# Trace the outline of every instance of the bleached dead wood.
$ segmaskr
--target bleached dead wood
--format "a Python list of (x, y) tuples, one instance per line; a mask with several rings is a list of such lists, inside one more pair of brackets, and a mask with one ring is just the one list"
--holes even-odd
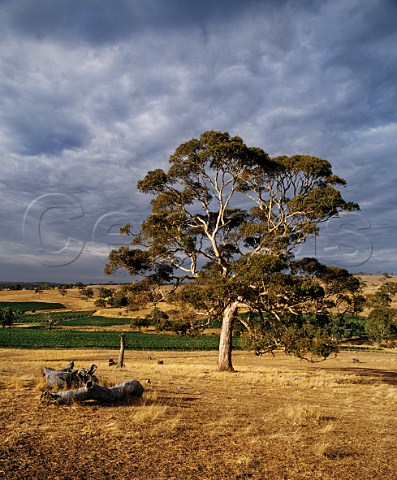
[(56, 392), (43, 392), (41, 396), (41, 402), (47, 404), (47, 405), (52, 403), (60, 405), (68, 405), (74, 402), (84, 402), (90, 400), (94, 400), (100, 403), (110, 403), (127, 400), (133, 397), (140, 397), (143, 395), (144, 389), (138, 380), (130, 380), (109, 388), (88, 381), (84, 387), (72, 390)]
[(65, 368), (58, 370), (53, 369), (49, 367), (43, 367), (42, 374), (45, 379), (47, 388), (64, 388), (79, 387), (85, 385), (89, 381), (96, 382), (97, 380), (94, 373), (98, 367), (94, 364), (88, 369), (82, 368), (79, 370), (74, 368), (74, 363), (72, 360)]

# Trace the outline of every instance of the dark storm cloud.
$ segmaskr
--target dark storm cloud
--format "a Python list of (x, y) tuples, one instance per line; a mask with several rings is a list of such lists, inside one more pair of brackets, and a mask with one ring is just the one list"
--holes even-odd
[(16, 150), (19, 153), (33, 156), (41, 154), (55, 155), (60, 153), (64, 150), (81, 148), (86, 144), (87, 132), (85, 126), (69, 119), (60, 119), (55, 115), (51, 115), (52, 112), (38, 112), (39, 117), (31, 118), (30, 117), (10, 119), (9, 127), (17, 132), (16, 140), (18, 143)]
[[(42, 39), (48, 38), (61, 42), (86, 42), (96, 46), (107, 43), (115, 43), (129, 39), (140, 34), (148, 29), (162, 33), (167, 30), (189, 30), (196, 24), (205, 25), (209, 23), (221, 23), (239, 16), (250, 7), (254, 6), (258, 11), (263, 9), (259, 2), (242, 2), (238, 0), (230, 0), (217, 2), (198, 0), (174, 0), (170, 1), (148, 0), (119, 0), (115, 3), (106, 1), (90, 0), (69, 0), (61, 2), (55, 2), (51, 0), (22, 0), (18, 2), (11, 1), (5, 2), (5, 14), (3, 18), (3, 24), (13, 29), (24, 36)], [(267, 8), (272, 8), (272, 2), (268, 2)]]
[[(360, 261), (368, 252), (368, 241), (373, 245), (373, 256), (359, 270), (392, 271), (396, 260), (393, 244), (396, 233), (395, 170), (397, 127), (397, 89), (397, 5), (391, 1), (224, 1), (83, 1), (3, 1), (0, 5), (0, 181), (2, 209), (2, 277), (29, 276), (99, 279), (111, 243), (124, 241), (113, 234), (127, 220), (138, 224), (148, 212), (149, 199), (135, 190), (135, 183), (150, 169), (168, 166), (168, 157), (178, 144), (211, 128), (241, 135), (248, 144), (260, 146), (273, 155), (301, 152), (327, 158), (333, 163), (335, 173), (347, 178), (346, 199), (361, 203), (362, 212), (352, 220), (361, 235), (350, 235), (346, 242), (356, 243), (363, 253), (355, 257)], [(44, 210), (42, 239), (22, 235), (23, 222), (28, 210), (33, 231), (40, 205)], [(78, 241), (60, 255), (66, 261), (79, 253), (73, 246), (85, 244), (75, 261), (57, 269), (42, 264), (56, 261), (54, 253), (66, 246), (69, 237)], [(323, 242), (321, 252), (339, 253), (339, 249)], [(352, 256), (353, 246), (340, 255), (355, 266)], [(82, 208), (83, 216), (70, 218), (70, 211)], [(337, 238), (330, 226), (329, 239)]]

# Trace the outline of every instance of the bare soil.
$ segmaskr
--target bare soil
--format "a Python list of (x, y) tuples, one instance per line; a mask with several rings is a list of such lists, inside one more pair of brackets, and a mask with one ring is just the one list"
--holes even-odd
[[(237, 373), (216, 372), (216, 352), (144, 352), (126, 351), (126, 367), (118, 370), (108, 366), (108, 358), (117, 358), (117, 351), (89, 350), (21, 350), (1, 349), (0, 354), (0, 477), (7, 479), (195, 479), (262, 479), (266, 480), (335, 479), (395, 479), (397, 468), (395, 445), (397, 430), (397, 352), (341, 353), (338, 357), (313, 365), (279, 354), (274, 357), (257, 357), (247, 352), (236, 352), (233, 359)], [(41, 405), (40, 395), (43, 384), (40, 371), (43, 366), (62, 367), (73, 357), (78, 368), (96, 362), (101, 382), (108, 385), (136, 377), (146, 388), (143, 398), (134, 402), (104, 406), (94, 403), (66, 407)], [(352, 357), (359, 358), (359, 363), (353, 363)]]

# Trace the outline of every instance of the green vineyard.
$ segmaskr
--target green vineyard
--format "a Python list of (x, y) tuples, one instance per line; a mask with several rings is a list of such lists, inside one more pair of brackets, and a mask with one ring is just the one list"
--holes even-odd
[(88, 326), (107, 327), (123, 325), (130, 325), (131, 319), (129, 318), (115, 317), (93, 316), (81, 316), (68, 319), (64, 319), (57, 324), (59, 326), (63, 326), (84, 327)]
[[(17, 328), (0, 329), (0, 348), (105, 348), (109, 349), (118, 348), (120, 341), (118, 332), (97, 332), (62, 330), (52, 330)], [(217, 350), (219, 343), (219, 336), (215, 335), (204, 335), (200, 337), (190, 337), (162, 334), (147, 334), (139, 332), (125, 332), (126, 340), (126, 348), (136, 350)], [(240, 348), (239, 339), (234, 339), (234, 348)]]
[(77, 311), (55, 312), (40, 313), (24, 314), (17, 314), (15, 321), (19, 323), (23, 323), (32, 324), (44, 322), (48, 319), (50, 315), (52, 319), (57, 322), (69, 321), (75, 319), (90, 318), (95, 311), (94, 309), (89, 311)]
[(37, 302), (33, 301), (34, 302), (0, 302), (0, 307), (9, 307), (12, 311), (27, 312), (29, 311), (32, 312), (39, 310), (48, 310), (61, 309), (66, 308), (65, 305), (58, 303), (41, 302)]

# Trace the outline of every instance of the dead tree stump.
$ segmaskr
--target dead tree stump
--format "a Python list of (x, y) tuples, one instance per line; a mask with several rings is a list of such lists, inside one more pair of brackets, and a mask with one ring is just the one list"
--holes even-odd
[(120, 336), (120, 349), (118, 359), (117, 368), (120, 368), (124, 367), (124, 360), (125, 342), (125, 335), (123, 332)]
[(93, 375), (97, 368), (98, 367), (94, 364), (88, 369), (83, 368), (79, 370), (74, 368), (74, 363), (72, 360), (66, 367), (60, 370), (56, 370), (49, 367), (44, 367), (42, 370), (42, 374), (45, 379), (47, 388), (51, 389), (54, 388), (64, 388), (79, 387), (85, 385), (88, 381), (97, 382), (97, 378)]

